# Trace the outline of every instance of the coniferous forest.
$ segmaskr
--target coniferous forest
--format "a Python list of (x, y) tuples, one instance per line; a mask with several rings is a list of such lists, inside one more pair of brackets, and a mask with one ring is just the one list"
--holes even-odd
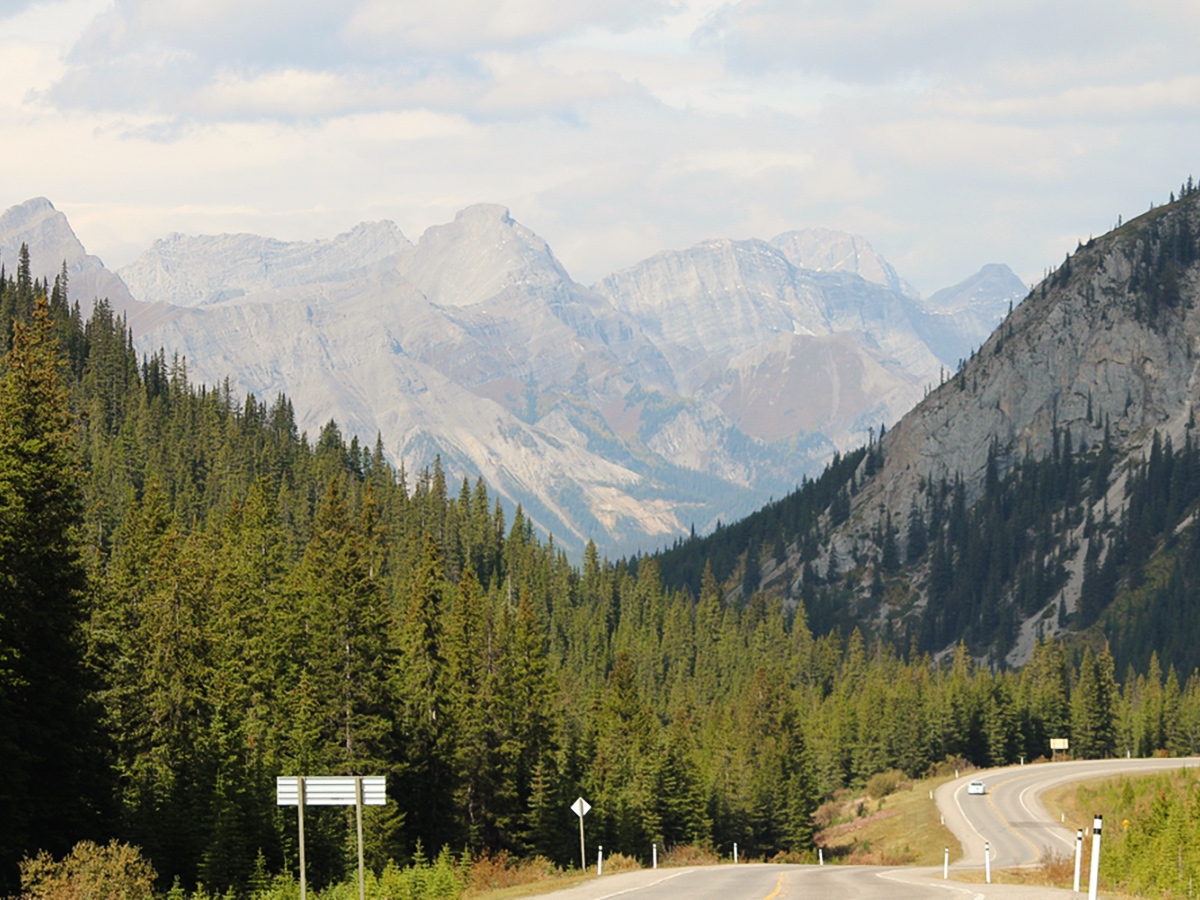
[[(666, 588), (670, 555), (608, 562), (591, 547), (576, 565), (517, 510), (506, 512), (481, 482), (452, 482), (440, 468), (412, 473), (390, 466), (381, 449), (346, 440), (332, 421), (313, 442), (299, 432), (287, 398), (234, 397), (227, 387), (192, 386), (182, 360), (136, 356), (126, 325), (102, 302), (87, 316), (67, 303), (66, 271), (51, 284), (33, 281), (25, 253), (15, 274), (0, 277), (0, 330), (6, 355), (0, 385), (0, 804), (0, 894), (15, 890), (18, 861), (43, 849), (61, 855), (78, 841), (118, 839), (140, 846), (162, 879), (245, 897), (262, 874), (296, 869), (295, 810), (275, 806), (275, 777), (282, 774), (380, 774), (388, 776), (389, 805), (367, 810), (367, 855), (371, 868), (439, 849), (500, 852), (577, 865), (578, 833), (568, 806), (580, 794), (589, 800), (588, 841), (642, 859), (659, 847), (695, 844), (762, 858), (812, 849), (814, 809), (831, 792), (894, 768), (916, 776), (948, 758), (986, 765), (1047, 756), (1049, 737), (1069, 736), (1076, 756), (1200, 750), (1200, 682), (1150, 657), (1119, 680), (1110, 650), (1042, 642), (1021, 671), (977, 669), (965, 647), (936, 660), (926, 652), (958, 626), (946, 618), (983, 612), (948, 600), (931, 614), (928, 635), (868, 639), (828, 608), (816, 615), (747, 586), (709, 559), (694, 582)], [(341, 878), (351, 867), (345, 810), (313, 810), (307, 827), (309, 877), (321, 884)], [(840, 479), (861, 455), (800, 488), (797, 522), (838, 500)], [(940, 516), (964, 515), (949, 484), (935, 507)], [(1196, 577), (1181, 556), (1179, 579)]]

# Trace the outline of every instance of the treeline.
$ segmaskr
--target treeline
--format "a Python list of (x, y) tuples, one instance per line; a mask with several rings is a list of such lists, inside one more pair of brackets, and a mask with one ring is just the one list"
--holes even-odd
[[(1020, 673), (975, 669), (964, 646), (941, 662), (849, 631), (811, 629), (803, 604), (792, 610), (762, 592), (727, 591), (707, 565), (696, 590), (667, 588), (656, 559), (608, 562), (590, 546), (578, 568), (550, 541), (540, 541), (519, 508), (508, 516), (480, 481), (451, 488), (439, 467), (410, 476), (329, 425), (312, 444), (297, 430), (290, 405), (191, 386), (182, 361), (136, 357), (127, 328), (101, 303), (87, 321), (66, 304), (66, 282), (39, 285), (19, 276), (0, 280), (0, 327), (9, 346), (0, 387), (0, 745), (5, 762), (0, 839), (6, 891), (14, 887), (16, 861), (43, 848), (61, 855), (78, 840), (118, 838), (142, 846), (163, 879), (244, 896), (264, 873), (295, 868), (295, 811), (275, 807), (274, 778), (281, 774), (384, 774), (391, 802), (368, 816), (368, 858), (375, 869), (445, 846), (575, 861), (579, 843), (569, 804), (581, 794), (593, 804), (587, 834), (610, 850), (645, 858), (651, 845), (699, 844), (760, 857), (811, 849), (813, 811), (826, 794), (894, 767), (916, 775), (950, 756), (986, 765), (1046, 754), (1049, 736), (1069, 736), (1078, 755), (1194, 751), (1200, 736), (1200, 681), (1154, 670), (1119, 687), (1107, 651), (1070, 660), (1061, 646), (1044, 642)], [(341, 878), (349, 859), (344, 812), (314, 810), (307, 827), (309, 870), (317, 883)]]

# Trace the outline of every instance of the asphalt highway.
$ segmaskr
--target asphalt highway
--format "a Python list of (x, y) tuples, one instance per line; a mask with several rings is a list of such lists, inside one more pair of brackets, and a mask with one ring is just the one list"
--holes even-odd
[[(969, 774), (942, 786), (935, 796), (948, 826), (962, 844), (964, 853), (957, 867), (981, 867), (985, 865), (984, 853), (985, 843), (990, 845), (993, 867), (1035, 865), (1045, 851), (1074, 855), (1076, 832), (1052, 820), (1038, 797), (1047, 790), (1069, 782), (1129, 773), (1133, 774), (1200, 766), (1200, 758), (1176, 759), (1123, 759), (1067, 762), (1008, 767)], [(966, 787), (973, 780), (984, 781), (985, 795), (970, 795)]]
[[(943, 880), (941, 868), (893, 868), (830, 865), (826, 866), (728, 865), (638, 871), (606, 876), (547, 896), (557, 900), (769, 900), (797, 900), (810, 897), (825, 900), (1061, 900), (1080, 897), (1071, 891), (1024, 886), (967, 883)], [(1038, 799), (1041, 793), (1063, 783), (1125, 773), (1139, 773), (1200, 765), (1200, 758), (1184, 759), (1110, 760), (1017, 766), (971, 773), (940, 787), (935, 796), (948, 827), (962, 843), (963, 855), (951, 869), (983, 868), (985, 841), (991, 846), (993, 868), (1036, 864), (1043, 852), (1074, 853), (1075, 832), (1052, 820)], [(987, 793), (969, 796), (966, 789), (971, 780), (983, 780)]]

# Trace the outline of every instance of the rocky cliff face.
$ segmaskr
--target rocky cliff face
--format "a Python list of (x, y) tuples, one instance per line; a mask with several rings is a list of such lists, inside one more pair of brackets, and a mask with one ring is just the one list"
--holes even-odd
[[(878, 551), (861, 537), (879, 527), (887, 513), (898, 523), (912, 506), (921, 506), (927, 484), (941, 478), (963, 478), (969, 503), (980, 494), (990, 453), (1002, 473), (1020, 460), (1045, 458), (1057, 439), (1068, 440), (1079, 454), (1097, 450), (1107, 435), (1116, 458), (1128, 461), (1146, 458), (1155, 433), (1181, 447), (1195, 419), (1193, 411), (1200, 399), (1200, 254), (1195, 245), (1200, 231), (1200, 198), (1195, 197), (1160, 208), (1083, 247), (1023, 301), (961, 369), (899, 421), (882, 440), (882, 469), (864, 481), (854, 500), (850, 519), (835, 531), (821, 558), (833, 547), (843, 560), (853, 553), (877, 558)], [(1059, 537), (1074, 547), (1069, 579), (1058, 598), (1072, 611), (1079, 597), (1086, 540), (1080, 525)], [(1123, 489), (1126, 469), (1117, 466), (1112, 483), (1091, 510), (1096, 520), (1107, 513), (1119, 522), (1128, 500)], [(1024, 622), (1010, 661), (1019, 662), (1030, 647), (1038, 621), (1051, 629), (1058, 627), (1040, 611)], [(922, 587), (924, 576), (920, 567), (910, 573), (914, 589)]]

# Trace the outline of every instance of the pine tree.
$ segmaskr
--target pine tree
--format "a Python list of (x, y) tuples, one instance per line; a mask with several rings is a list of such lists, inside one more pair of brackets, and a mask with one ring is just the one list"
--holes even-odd
[(46, 298), (38, 297), (29, 323), (16, 323), (0, 386), (0, 758), (5, 759), (0, 787), (0, 849), (0, 892), (15, 885), (15, 861), (42, 848), (61, 853), (93, 820), (96, 789), (104, 787), (94, 750), (97, 737), (91, 697), (92, 682), (83, 658), (86, 578), (79, 537), (82, 514), (79, 465), (74, 451), (71, 419)]

